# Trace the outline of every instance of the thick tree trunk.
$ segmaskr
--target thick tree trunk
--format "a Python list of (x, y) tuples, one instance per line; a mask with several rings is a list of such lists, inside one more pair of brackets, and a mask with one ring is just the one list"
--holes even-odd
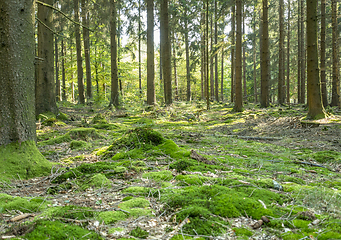
[(166, 105), (168, 105), (172, 104), (172, 99), (171, 68), (171, 47), (169, 33), (170, 33), (169, 28), (169, 21), (168, 4), (168, 0), (162, 0), (161, 3), (161, 10), (160, 15), (161, 13), (160, 32), (161, 42), (162, 66), (162, 70), (164, 82), (165, 96), (165, 101)]
[(89, 30), (87, 29), (89, 26), (89, 15), (88, 4), (86, 0), (82, 0), (82, 23), (84, 27), (83, 28), (83, 36), (84, 52), (86, 68), (86, 87), (87, 99), (90, 100), (92, 99), (92, 85), (91, 74), (90, 55), (90, 47), (89, 34)]
[[(233, 4), (232, 9), (232, 18), (231, 22), (232, 26), (231, 35), (232, 41), (231, 58), (231, 102), (234, 102), (235, 100), (235, 62), (235, 4)], [(235, 0), (234, 1), (235, 3)]]
[(307, 45), (307, 64), (307, 73), (308, 106), (308, 118), (314, 119), (325, 118), (325, 113), (324, 108), (322, 103), (321, 90), (321, 85), (319, 75), (318, 61), (317, 32), (317, 0), (307, 0), (307, 29), (306, 33)]
[(328, 106), (328, 100), (327, 95), (328, 95), (327, 91), (326, 74), (326, 0), (321, 0), (321, 45), (320, 47), (321, 51), (320, 53), (321, 57), (320, 63), (321, 75), (321, 87), (322, 99), (324, 107)]
[(222, 48), (221, 61), (221, 85), (220, 90), (221, 88), (221, 100), (223, 103), (224, 99), (224, 56), (225, 58), (224, 53), (224, 48)]
[(269, 49), (268, 28), (268, 0), (262, 0), (263, 4), (262, 29), (261, 50), (261, 107), (265, 107), (263, 108), (269, 107)]
[[(78, 24), (75, 24), (76, 47), (77, 55), (77, 63), (78, 87), (78, 91), (79, 103), (81, 104), (85, 104), (84, 88), (83, 77), (82, 55), (81, 50), (81, 44), (80, 29)], [(74, 0), (74, 5), (75, 21), (78, 22), (79, 22), (79, 2), (78, 0)]]
[(285, 96), (284, 73), (284, 9), (284, 2), (285, 1), (281, 0), (279, 2), (279, 63), (278, 82), (278, 103), (280, 104), (284, 104), (285, 100)]
[[(49, 173), (51, 165), (39, 152), (35, 144), (36, 137), (35, 126), (35, 70), (34, 66), (35, 54), (34, 29), (34, 7), (35, 1), (31, 0), (8, 0), (4, 1), (0, 1), (0, 36), (1, 40), (0, 49), (0, 133), (0, 166), (1, 178), (13, 179), (19, 175), (22, 179)], [(51, 73), (53, 77), (53, 41), (52, 44), (52, 71)], [(54, 102), (55, 97), (53, 93)]]
[(155, 90), (155, 86), (154, 82), (155, 76), (154, 55), (154, 1), (152, 0), (147, 0), (147, 104), (149, 105), (153, 105), (156, 103)]
[(337, 0), (332, 0), (332, 40), (333, 60), (333, 69), (332, 73), (333, 77), (332, 86), (332, 95), (331, 106), (337, 106), (340, 108), (340, 89), (339, 70), (339, 62), (338, 53), (339, 49), (338, 40), (339, 33), (338, 32), (338, 23), (337, 4)]
[(114, 105), (116, 107), (120, 106), (119, 105), (119, 101), (118, 80), (118, 73), (117, 52), (117, 0), (112, 0), (111, 3), (111, 23), (110, 21), (111, 29), (111, 96), (110, 105)]
[(243, 103), (242, 82), (242, 0), (236, 0), (236, 20), (237, 24), (236, 39), (236, 96), (234, 108), (234, 111), (239, 112), (243, 111)]
[[(56, 97), (54, 77), (54, 56), (53, 33), (49, 30), (53, 28), (53, 10), (40, 4), (38, 6), (38, 17), (42, 23), (39, 22), (38, 27), (38, 57), (40, 60), (37, 66), (36, 93), (36, 115), (46, 112), (52, 112), (56, 114), (58, 113), (58, 109), (56, 103)], [(53, 0), (45, 0), (43, 2), (48, 4), (53, 5)]]

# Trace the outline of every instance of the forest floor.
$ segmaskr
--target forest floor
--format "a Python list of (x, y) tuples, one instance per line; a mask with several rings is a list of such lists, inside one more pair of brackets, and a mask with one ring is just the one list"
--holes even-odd
[(302, 105), (284, 106), (261, 109), (255, 105), (247, 105), (242, 113), (232, 112), (232, 105), (214, 104), (209, 111), (203, 110), (204, 104), (175, 103), (170, 107), (140, 108), (115, 111), (88, 106), (64, 104), (59, 110), (68, 116), (62, 121), (46, 113), (37, 123), (38, 148), (45, 157), (54, 164), (51, 175), (25, 180), (15, 177), (11, 182), (0, 181), (0, 239), (197, 239), (341, 239), (341, 111), (330, 108), (329, 118), (318, 121), (302, 121), (307, 112)]

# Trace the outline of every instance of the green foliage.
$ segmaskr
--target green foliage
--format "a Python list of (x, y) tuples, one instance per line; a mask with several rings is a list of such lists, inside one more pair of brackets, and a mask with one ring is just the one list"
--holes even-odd
[(331, 151), (324, 151), (316, 152), (310, 156), (318, 162), (323, 163), (331, 162), (335, 163), (337, 162), (341, 162), (341, 154), (339, 152), (333, 151), (329, 150)]
[(43, 210), (47, 208), (47, 204), (51, 203), (47, 201), (46, 201), (42, 198), (37, 198), (27, 199), (19, 197), (13, 197), (9, 195), (1, 193), (0, 194), (0, 207), (4, 210), (8, 210), (6, 211), (13, 210), (19, 210), (26, 213), (36, 212), (39, 210)]
[(74, 140), (70, 142), (70, 148), (73, 149), (81, 149), (86, 147), (87, 146), (87, 142), (83, 141)]
[(130, 232), (130, 236), (131, 235), (138, 238), (146, 239), (149, 235), (149, 233), (148, 232), (144, 230), (139, 227), (136, 227), (135, 229)]
[(58, 218), (71, 219), (78, 219), (78, 220), (90, 218), (94, 217), (94, 212), (91, 208), (76, 206), (72, 205), (68, 205), (68, 206), (59, 207), (54, 207), (46, 209), (40, 217), (42, 217), (52, 219)]
[(251, 231), (245, 228), (233, 228), (234, 233), (235, 231), (236, 236), (244, 236), (251, 237), (253, 234)]
[(142, 176), (143, 178), (147, 178), (152, 179), (156, 181), (169, 181), (174, 178), (171, 171), (165, 170), (166, 171), (154, 172), (148, 172), (143, 174)]
[(98, 215), (99, 220), (101, 220), (105, 222), (105, 224), (110, 224), (115, 223), (121, 220), (128, 218), (128, 214), (125, 213), (121, 211), (108, 211), (104, 212), (100, 212)]

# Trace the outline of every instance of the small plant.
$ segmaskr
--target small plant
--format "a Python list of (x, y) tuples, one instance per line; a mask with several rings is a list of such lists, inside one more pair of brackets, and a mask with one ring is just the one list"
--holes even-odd
[(138, 238), (146, 239), (149, 235), (149, 233), (148, 232), (144, 230), (139, 227), (136, 227), (135, 229), (131, 231), (130, 235), (131, 235)]

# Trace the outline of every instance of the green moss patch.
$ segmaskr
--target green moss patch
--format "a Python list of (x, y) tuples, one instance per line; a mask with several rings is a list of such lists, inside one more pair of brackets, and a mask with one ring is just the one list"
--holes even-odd
[(119, 204), (119, 207), (124, 210), (128, 211), (130, 215), (135, 217), (144, 216), (148, 215), (151, 216), (151, 209), (148, 208), (150, 204), (149, 201), (144, 198), (132, 198), (132, 199), (125, 201)]
[(26, 213), (30, 213), (44, 210), (50, 202), (46, 201), (42, 198), (37, 198), (27, 199), (19, 197), (13, 197), (9, 195), (0, 193), (0, 207), (4, 210), (19, 210)]
[(90, 208), (82, 207), (71, 205), (67, 206), (59, 207), (52, 207), (45, 210), (38, 218), (42, 217), (52, 219), (58, 218), (71, 219), (76, 219), (80, 220), (94, 217), (94, 211)]
[(105, 212), (100, 212), (98, 216), (99, 220), (103, 220), (105, 223), (106, 224), (110, 224), (115, 223), (119, 221), (124, 220), (129, 217), (128, 214), (125, 213), (121, 211), (107, 211)]
[(70, 142), (70, 148), (73, 149), (80, 149), (84, 148), (88, 145), (87, 142), (83, 141), (74, 140)]
[(169, 181), (174, 178), (171, 171), (165, 170), (166, 171), (155, 172), (151, 172), (145, 173), (141, 176), (144, 178), (147, 178), (152, 179), (156, 181)]
[(46, 160), (42, 154), (38, 150), (36, 146), (34, 141), (28, 141), (20, 143), (12, 143), (5, 146), (0, 146), (0, 179), (18, 178), (18, 174), (23, 179), (46, 175), (50, 174), (50, 170), (53, 164)]

